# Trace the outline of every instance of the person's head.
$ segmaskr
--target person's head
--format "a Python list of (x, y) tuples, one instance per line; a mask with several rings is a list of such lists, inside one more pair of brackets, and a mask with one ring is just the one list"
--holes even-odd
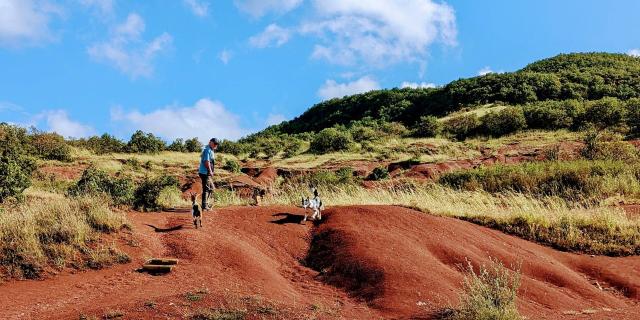
[(214, 150), (216, 150), (219, 144), (217, 139), (215, 138), (211, 138), (209, 142), (209, 147)]

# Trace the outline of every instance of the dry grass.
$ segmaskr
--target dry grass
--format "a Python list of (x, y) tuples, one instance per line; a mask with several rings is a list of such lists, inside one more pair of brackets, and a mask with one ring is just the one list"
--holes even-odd
[(0, 277), (37, 278), (48, 267), (90, 267), (99, 268), (109, 264), (128, 261), (127, 255), (110, 246), (100, 246), (97, 241), (100, 233), (108, 233), (117, 231), (127, 226), (124, 216), (111, 210), (106, 199), (88, 197), (68, 199), (56, 194), (44, 193), (40, 198), (36, 192), (32, 191), (24, 204), (6, 208), (0, 216)]
[(471, 263), (468, 263), (467, 274), (463, 282), (463, 292), (460, 298), (461, 302), (461, 306), (444, 319), (459, 320), (476, 320), (480, 319), (505, 320), (513, 320), (522, 319), (518, 312), (516, 305), (517, 290), (520, 284), (520, 273), (518, 267), (513, 271), (505, 267), (501, 262), (492, 259), (488, 266), (482, 265), (476, 273)]
[[(328, 205), (394, 205), (411, 207), (432, 214), (458, 218), (493, 228), (531, 240), (547, 244), (560, 249), (607, 255), (627, 255), (640, 254), (640, 219), (627, 216), (622, 209), (598, 204), (583, 204), (575, 203), (556, 197), (536, 198), (518, 193), (509, 192), (494, 195), (483, 191), (459, 191), (432, 184), (410, 184), (373, 189), (366, 189), (356, 186), (332, 187), (320, 186), (320, 192)], [(289, 185), (283, 187), (273, 195), (265, 198), (263, 203), (283, 205), (298, 205), (300, 198), (308, 192), (306, 187)]]

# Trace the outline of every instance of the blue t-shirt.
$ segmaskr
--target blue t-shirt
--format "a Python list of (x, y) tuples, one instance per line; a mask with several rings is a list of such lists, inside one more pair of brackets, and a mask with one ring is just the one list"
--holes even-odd
[[(212, 167), (214, 164), (214, 150), (210, 148), (211, 147), (207, 145), (204, 149), (201, 155), (201, 157), (199, 169), (199, 173), (202, 174), (208, 174), (208, 171), (206, 166), (205, 165), (206, 162), (209, 161)], [(213, 171), (213, 166), (212, 169)]]

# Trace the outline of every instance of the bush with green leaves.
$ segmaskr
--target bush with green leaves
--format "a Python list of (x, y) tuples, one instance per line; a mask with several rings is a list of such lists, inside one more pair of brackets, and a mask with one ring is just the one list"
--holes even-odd
[(47, 160), (55, 160), (67, 162), (72, 161), (71, 153), (71, 149), (62, 136), (55, 133), (48, 133), (35, 130), (31, 135), (31, 144), (38, 157)]
[(184, 141), (185, 152), (189, 152), (193, 153), (202, 151), (203, 147), (203, 145), (198, 139), (198, 138), (193, 137), (195, 138), (188, 139)]
[(303, 151), (302, 149), (304, 145), (303, 140), (296, 138), (289, 138), (285, 143), (284, 149), (283, 152), (283, 157), (286, 158), (290, 158), (298, 155), (302, 153)]
[(379, 136), (375, 129), (366, 126), (359, 125), (353, 126), (349, 129), (352, 137), (354, 141), (359, 143), (366, 142), (370, 142), (376, 140)]
[(350, 149), (353, 145), (353, 141), (351, 135), (347, 132), (343, 130), (339, 130), (335, 128), (326, 128), (319, 132), (312, 141), (310, 145), (310, 151), (316, 154), (322, 154), (332, 152), (346, 151)]
[(31, 185), (31, 177), (32, 173), (35, 169), (35, 160), (31, 157), (27, 151), (25, 142), (27, 139), (27, 133), (25, 129), (19, 127), (1, 123), (0, 126), (0, 204), (9, 198), (21, 198), (23, 191)]
[(581, 152), (583, 157), (590, 160), (608, 160), (633, 161), (638, 159), (638, 150), (631, 144), (625, 141), (623, 136), (619, 134), (611, 132), (607, 130), (601, 131), (597, 131), (593, 130), (588, 132), (584, 140), (585, 145)]
[(551, 101), (539, 102), (527, 105), (523, 109), (524, 114), (528, 128), (535, 129), (557, 130), (557, 129), (577, 127), (582, 119), (584, 114), (584, 105), (582, 102), (575, 100), (568, 100), (564, 101)]
[(627, 111), (627, 123), (630, 128), (632, 133), (637, 136), (640, 135), (640, 98), (633, 98), (626, 101), (625, 103)]
[(221, 153), (231, 154), (237, 156), (239, 156), (248, 152), (248, 148), (247, 144), (224, 139), (220, 143), (218, 147), (217, 151)]
[(155, 178), (146, 178), (141, 182), (139, 186), (135, 191), (133, 205), (136, 210), (145, 211), (157, 211), (162, 209), (162, 205), (157, 201), (165, 188), (179, 188), (179, 183), (176, 177), (170, 176), (162, 176)]
[(165, 149), (165, 142), (151, 133), (146, 133), (138, 129), (132, 136), (130, 140), (127, 145), (129, 152), (136, 153), (159, 153)]
[(169, 151), (180, 152), (186, 152), (186, 148), (184, 142), (184, 140), (180, 138), (176, 138), (166, 149)]
[(490, 112), (482, 117), (481, 121), (486, 131), (485, 132), (491, 136), (498, 137), (521, 130), (526, 128), (526, 120), (522, 108), (516, 107), (509, 107), (496, 112)]
[(478, 133), (482, 123), (478, 117), (474, 114), (464, 114), (462, 115), (455, 116), (449, 119), (444, 122), (444, 127), (443, 131), (449, 135), (459, 140), (463, 140)]
[(439, 121), (437, 117), (433, 116), (422, 116), (416, 124), (414, 128), (414, 135), (418, 137), (435, 137), (439, 135), (442, 131), (443, 127), (442, 123)]
[(81, 139), (79, 140), (75, 140), (74, 143), (81, 147), (88, 149), (99, 155), (104, 154), (119, 153), (127, 151), (127, 144), (120, 140), (115, 137), (106, 133), (101, 136), (93, 136), (86, 140)]
[(623, 125), (625, 123), (627, 112), (625, 105), (619, 100), (616, 98), (606, 97), (599, 100), (591, 101), (587, 102), (584, 117), (584, 122), (590, 123), (599, 128), (605, 128)]
[(376, 167), (367, 178), (367, 180), (376, 181), (378, 181), (386, 179), (389, 177), (389, 173), (387, 168), (381, 167)]
[(105, 194), (111, 197), (115, 205), (132, 205), (134, 197), (135, 185), (132, 179), (126, 176), (120, 177), (110, 177), (107, 173), (92, 166), (85, 169), (85, 170), (80, 178), (75, 185), (71, 186), (68, 191), (68, 194), (72, 196), (81, 196)]
[(239, 173), (241, 170), (241, 166), (239, 162), (235, 160), (231, 159), (227, 159), (229, 160), (226, 160), (223, 166), (223, 169), (233, 173)]

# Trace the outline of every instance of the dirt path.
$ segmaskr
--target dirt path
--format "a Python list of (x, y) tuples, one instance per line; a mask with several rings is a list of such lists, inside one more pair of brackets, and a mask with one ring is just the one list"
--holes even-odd
[[(366, 207), (338, 207), (327, 210), (324, 222), (315, 228), (309, 223), (300, 226), (302, 210), (289, 207), (234, 207), (221, 209), (205, 217), (203, 229), (194, 230), (187, 212), (161, 213), (130, 213), (138, 246), (126, 249), (133, 259), (132, 263), (104, 270), (59, 275), (42, 281), (16, 281), (0, 284), (0, 319), (78, 319), (81, 314), (98, 316), (123, 314), (123, 319), (184, 319), (203, 308), (219, 308), (231, 310), (250, 310), (248, 319), (330, 319), (429, 318), (441, 308), (456, 304), (463, 276), (459, 266), (468, 259), (476, 265), (494, 257), (506, 263), (522, 262), (523, 280), (519, 296), (519, 309), (532, 319), (635, 319), (640, 310), (640, 257), (617, 258), (593, 257), (564, 253), (459, 220), (434, 217), (404, 208), (377, 206)], [(174, 272), (164, 276), (153, 276), (133, 271), (148, 257), (171, 256), (182, 259)], [(160, 234), (148, 225), (165, 228), (183, 224), (184, 229)], [(188, 297), (187, 292), (202, 293), (198, 299)]]

